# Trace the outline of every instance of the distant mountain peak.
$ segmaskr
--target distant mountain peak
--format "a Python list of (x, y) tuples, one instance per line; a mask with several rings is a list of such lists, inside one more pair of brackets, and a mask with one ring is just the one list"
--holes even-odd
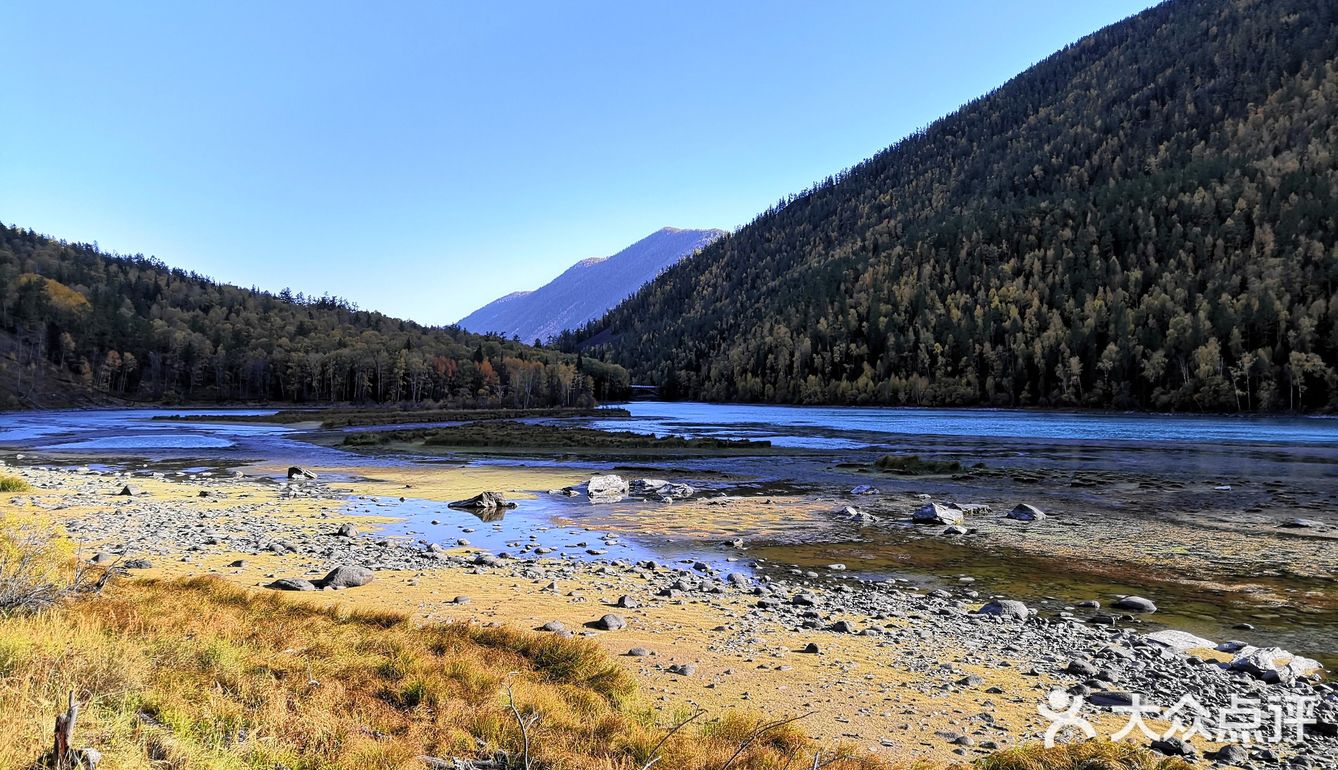
[(517, 336), (524, 340), (547, 339), (569, 329), (573, 329), (599, 317), (669, 267), (725, 234), (724, 230), (663, 227), (614, 255), (588, 258), (575, 263), (551, 282), (533, 291), (512, 292), (471, 313), (459, 322), (464, 329), (481, 333), (494, 332), (507, 337)]

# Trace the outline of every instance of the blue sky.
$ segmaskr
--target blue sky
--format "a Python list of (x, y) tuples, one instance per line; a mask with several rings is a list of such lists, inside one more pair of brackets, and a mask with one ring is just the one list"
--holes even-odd
[(1151, 5), (1144, 0), (888, 2), (391, 2), (54, 2), (18, 0), (0, 7), (0, 221), (126, 253), (139, 252), (237, 284), (336, 294), (368, 307), (430, 323), (450, 323), (501, 294), (542, 284), (579, 259), (612, 253), (662, 226), (735, 228), (784, 195), (858, 161), (990, 89), (1067, 43)]

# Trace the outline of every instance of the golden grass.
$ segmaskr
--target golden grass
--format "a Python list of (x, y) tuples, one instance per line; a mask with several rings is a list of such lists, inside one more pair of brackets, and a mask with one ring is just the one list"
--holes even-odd
[(32, 490), (31, 485), (23, 479), (17, 476), (11, 475), (0, 475), (0, 492), (14, 493), (21, 492), (27, 492)]
[(976, 770), (1190, 770), (1193, 766), (1183, 760), (1150, 752), (1131, 743), (1117, 743), (1102, 739), (1093, 739), (1079, 743), (1061, 744), (1049, 749), (1037, 744), (999, 751), (975, 763)]
[[(590, 641), (454, 623), (415, 628), (400, 615), (317, 608), (272, 593), (240, 589), (213, 577), (184, 580), (126, 582), (44, 613), (0, 619), (0, 745), (0, 768), (27, 768), (48, 747), (50, 726), (68, 690), (87, 705), (80, 717), (75, 744), (101, 749), (106, 770), (121, 768), (423, 768), (420, 756), (459, 757), (518, 756), (520, 732), (506, 700), (505, 685), (511, 682), (520, 711), (541, 714), (532, 734), (534, 768), (640, 769), (665, 732), (639, 703), (632, 678)], [(759, 721), (729, 716), (685, 729), (663, 744), (657, 768), (720, 769)], [(805, 767), (816, 749), (793, 724), (763, 735), (731, 767), (764, 770)], [(881, 766), (852, 760), (835, 767)]]

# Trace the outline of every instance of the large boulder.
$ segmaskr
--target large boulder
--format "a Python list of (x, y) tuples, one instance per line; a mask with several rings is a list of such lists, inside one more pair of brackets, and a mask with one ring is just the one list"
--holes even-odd
[(1046, 518), (1046, 514), (1038, 508), (1029, 504), (1024, 503), (1020, 503), (1011, 510), (1005, 517), (1009, 519), (1026, 522), (1031, 522), (1041, 520)]
[(1026, 620), (1033, 612), (1022, 601), (1002, 599), (989, 602), (976, 611), (976, 614), (1003, 617), (1015, 620)]
[(298, 479), (313, 480), (317, 478), (316, 474), (297, 466), (290, 466), (287, 471), (287, 476), (289, 480)]
[(490, 491), (484, 491), (470, 498), (448, 503), (448, 507), (458, 509), (469, 510), (492, 511), (500, 509), (516, 508), (517, 504), (506, 499), (503, 493)]
[(616, 503), (625, 498), (629, 493), (629, 485), (626, 480), (616, 474), (594, 475), (587, 483), (586, 488), (587, 495), (591, 503)]
[(338, 565), (320, 581), (322, 586), (330, 588), (347, 588), (364, 586), (373, 581), (373, 571), (366, 567), (350, 565)]
[(913, 512), (912, 517), (914, 523), (923, 524), (960, 525), (964, 523), (964, 512), (958, 507), (951, 504), (942, 504), (927, 502)]

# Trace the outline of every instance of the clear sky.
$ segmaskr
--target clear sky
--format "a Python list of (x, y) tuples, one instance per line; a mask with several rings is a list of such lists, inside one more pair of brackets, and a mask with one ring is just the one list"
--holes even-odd
[(981, 0), (829, 2), (644, 1), (460, 2), (138, 2), (6, 0), (0, 14), (0, 220), (124, 253), (142, 253), (237, 284), (344, 296), (364, 306), (429, 323), (450, 323), (503, 293), (541, 285), (578, 259), (611, 254), (662, 226), (736, 228), (779, 198), (860, 160), (992, 88), (1069, 42), (1153, 4), (1144, 0)]

